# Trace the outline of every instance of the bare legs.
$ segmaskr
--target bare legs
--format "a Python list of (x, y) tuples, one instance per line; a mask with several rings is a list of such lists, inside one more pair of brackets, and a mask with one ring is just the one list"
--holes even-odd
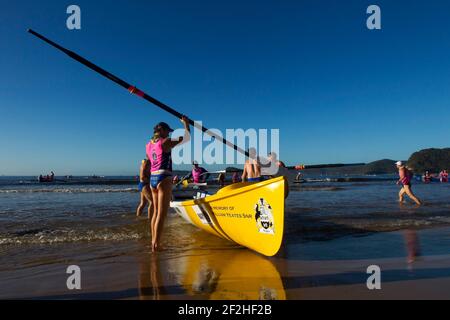
[(148, 219), (151, 220), (153, 211), (153, 201), (151, 191), (149, 186), (145, 186), (142, 190), (141, 194), (140, 195), (140, 203), (137, 209), (136, 214), (137, 217), (141, 216), (142, 212), (146, 205), (148, 205)]
[(160, 238), (171, 199), (172, 191), (172, 183), (170, 177), (169, 177), (160, 182), (156, 189), (152, 188), (151, 190), (153, 199), (154, 213), (151, 220), (152, 248), (152, 253), (158, 250)]
[(144, 194), (144, 192), (141, 192), (140, 195), (140, 203), (138, 207), (137, 206), (136, 215), (137, 217), (141, 216), (143, 210), (147, 204), (147, 199)]
[(411, 189), (411, 186), (408, 185), (404, 185), (400, 191), (399, 194), (399, 202), (402, 203), (404, 202), (404, 196), (405, 194), (409, 196), (417, 205), (421, 205), (422, 204), (420, 200), (414, 195)]
[(142, 192), (144, 195), (148, 203), (148, 219), (151, 221), (153, 213), (154, 207), (153, 209), (153, 204), (154, 202), (152, 198), (152, 193), (149, 185), (148, 185), (144, 187)]
[(402, 187), (399, 192), (399, 201), (400, 203), (404, 203), (404, 197), (405, 191), (404, 187)]

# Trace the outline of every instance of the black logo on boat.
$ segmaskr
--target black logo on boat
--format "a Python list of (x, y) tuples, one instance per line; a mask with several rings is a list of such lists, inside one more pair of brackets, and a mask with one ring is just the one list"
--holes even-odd
[(272, 207), (262, 198), (261, 197), (257, 204), (255, 204), (255, 218), (258, 230), (261, 233), (268, 234), (272, 234), (272, 236), (275, 232), (274, 224), (274, 220), (272, 212)]

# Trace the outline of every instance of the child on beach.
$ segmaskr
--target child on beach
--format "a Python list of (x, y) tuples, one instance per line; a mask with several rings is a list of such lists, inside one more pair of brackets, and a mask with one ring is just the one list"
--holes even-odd
[(140, 203), (137, 208), (136, 215), (138, 218), (142, 213), (142, 212), (146, 205), (148, 205), (148, 219), (151, 220), (152, 216), (153, 208), (153, 204), (151, 192), (149, 183), (150, 169), (150, 162), (148, 159), (144, 159), (141, 164), (140, 171), (140, 177), (139, 175), (140, 181), (138, 187), (140, 194)]

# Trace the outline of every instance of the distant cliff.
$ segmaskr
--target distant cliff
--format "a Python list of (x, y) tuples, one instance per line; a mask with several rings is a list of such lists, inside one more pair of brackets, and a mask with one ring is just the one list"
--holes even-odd
[(383, 159), (381, 160), (375, 161), (364, 165), (334, 168), (320, 169), (306, 169), (305, 172), (312, 174), (335, 175), (363, 175), (386, 174), (393, 174), (398, 172), (398, 171), (395, 165), (396, 161), (388, 159)]
[(384, 159), (376, 161), (366, 164), (362, 169), (362, 173), (365, 174), (386, 174), (397, 173), (398, 171), (395, 164), (396, 161), (389, 159)]
[[(430, 171), (432, 173), (437, 173), (444, 169), (450, 170), (450, 148), (440, 149), (431, 148), (419, 151), (412, 154), (408, 161), (403, 161), (417, 174), (421, 174), (426, 171)], [(335, 175), (365, 175), (396, 174), (398, 171), (395, 164), (396, 160), (384, 159), (369, 163), (365, 165), (350, 167), (323, 169), (308, 169), (304, 171), (312, 174)]]
[(426, 149), (413, 153), (407, 162), (408, 166), (412, 168), (415, 172), (420, 173), (427, 171), (437, 173), (444, 169), (450, 170), (450, 148), (440, 149), (433, 148), (429, 149)]

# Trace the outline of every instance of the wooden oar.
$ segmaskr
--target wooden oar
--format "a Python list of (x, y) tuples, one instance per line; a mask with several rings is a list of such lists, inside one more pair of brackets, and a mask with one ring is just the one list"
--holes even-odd
[[(28, 28), (28, 32), (52, 46), (68, 55), (68, 56), (107, 78), (126, 89), (131, 93), (136, 95), (155, 105), (180, 119), (184, 116), (182, 114), (163, 103), (140, 90), (135, 86), (131, 85), (107, 71), (103, 69), (74, 52), (67, 49), (52, 41), (40, 34)], [(248, 152), (230, 142), (219, 135), (212, 132), (198, 123), (192, 120), (188, 116), (190, 124), (214, 138), (218, 140), (237, 151), (247, 156), (249, 156)]]

